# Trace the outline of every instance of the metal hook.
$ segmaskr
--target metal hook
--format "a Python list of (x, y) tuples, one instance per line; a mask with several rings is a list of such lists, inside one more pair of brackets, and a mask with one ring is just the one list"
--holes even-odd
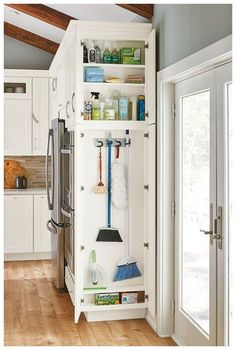
[(116, 147), (121, 147), (121, 142), (119, 140), (115, 140), (116, 144), (117, 143)]
[(101, 144), (96, 147), (103, 147), (103, 141), (98, 140), (97, 142)]

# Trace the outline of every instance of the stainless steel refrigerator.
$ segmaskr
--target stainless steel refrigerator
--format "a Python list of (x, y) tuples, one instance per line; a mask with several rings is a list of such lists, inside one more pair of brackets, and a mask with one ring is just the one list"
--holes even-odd
[[(51, 218), (47, 223), (47, 227), (51, 234), (51, 242), (53, 277), (54, 284), (58, 290), (65, 287), (64, 278), (65, 264), (67, 264), (72, 272), (74, 272), (74, 221), (74, 183), (73, 179), (74, 165), (74, 137), (73, 132), (68, 131), (65, 127), (65, 121), (62, 119), (53, 119), (51, 122), (51, 128), (49, 129), (46, 160), (46, 186), (47, 190), (48, 206), (51, 213)], [(49, 186), (49, 155), (51, 152), (51, 186)]]

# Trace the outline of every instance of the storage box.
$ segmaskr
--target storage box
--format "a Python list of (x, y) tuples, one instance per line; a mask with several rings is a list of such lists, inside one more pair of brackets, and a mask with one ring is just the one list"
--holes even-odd
[(121, 63), (126, 64), (141, 64), (141, 48), (121, 48), (120, 53), (121, 59)]
[(121, 293), (121, 303), (124, 304), (133, 304), (138, 302), (138, 293), (136, 292), (125, 292)]
[(85, 70), (85, 82), (103, 82), (104, 80), (104, 69), (99, 67), (86, 67)]
[(119, 293), (100, 293), (95, 295), (95, 304), (98, 305), (110, 305), (119, 304)]

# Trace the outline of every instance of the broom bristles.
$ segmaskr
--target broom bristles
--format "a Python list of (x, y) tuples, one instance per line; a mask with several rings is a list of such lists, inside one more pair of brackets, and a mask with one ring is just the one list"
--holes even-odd
[(136, 262), (133, 262), (133, 263), (117, 266), (117, 268), (115, 274), (113, 278), (113, 282), (139, 277), (142, 275), (138, 267)]
[(96, 241), (113, 242), (123, 242), (123, 241), (119, 233), (118, 229), (114, 228), (102, 228), (101, 230), (100, 228)]

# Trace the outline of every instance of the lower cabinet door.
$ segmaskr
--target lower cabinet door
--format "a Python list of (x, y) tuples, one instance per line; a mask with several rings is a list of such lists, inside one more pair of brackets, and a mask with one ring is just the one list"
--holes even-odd
[(5, 220), (4, 225), (4, 253), (29, 253), (33, 252), (33, 195), (21, 195), (17, 196), (13, 195), (4, 195), (4, 206), (5, 204), (4, 217)]
[(51, 250), (51, 234), (48, 230), (46, 226), (47, 221), (50, 219), (50, 213), (48, 207), (47, 200), (47, 196), (45, 195), (34, 195), (34, 252), (50, 252)]

